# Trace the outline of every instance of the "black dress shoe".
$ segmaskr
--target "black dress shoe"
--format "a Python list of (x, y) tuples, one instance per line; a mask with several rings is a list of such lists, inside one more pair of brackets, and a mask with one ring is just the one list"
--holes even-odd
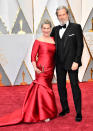
[(71, 111), (68, 110), (70, 109), (65, 109), (67, 110), (63, 110), (60, 114), (59, 112), (59, 116), (64, 116)]
[(82, 120), (82, 114), (77, 114), (75, 119), (78, 123), (79, 122)]

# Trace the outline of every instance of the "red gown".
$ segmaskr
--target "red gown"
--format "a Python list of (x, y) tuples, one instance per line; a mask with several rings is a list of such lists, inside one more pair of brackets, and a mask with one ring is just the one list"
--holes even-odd
[(31, 59), (31, 61), (36, 61), (36, 56), (38, 52), (38, 59), (36, 63), (37, 67), (41, 70), (43, 69), (45, 71), (39, 74), (36, 73), (36, 79), (32, 82), (27, 91), (23, 105), (23, 106), (21, 109), (17, 110), (16, 111), (5, 116), (0, 118), (0, 126), (10, 125), (15, 124), (22, 122), (26, 122), (29, 123), (34, 122), (38, 122), (45, 119), (50, 118), (50, 119), (56, 117), (57, 113), (57, 110), (55, 101), (55, 97), (52, 89), (52, 85), (51, 83), (53, 76), (55, 64), (55, 58), (54, 60), (55, 54), (55, 44), (48, 43), (46, 42), (42, 42), (38, 40), (35, 40), (32, 50)]

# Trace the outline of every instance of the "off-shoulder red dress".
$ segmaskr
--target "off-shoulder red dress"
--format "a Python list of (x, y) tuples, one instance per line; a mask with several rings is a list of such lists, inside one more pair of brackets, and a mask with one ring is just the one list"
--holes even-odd
[[(34, 81), (32, 82), (27, 91), (23, 105), (23, 106), (21, 109), (17, 110), (16, 111), (1, 118), (0, 119), (0, 126), (11, 125), (16, 124), (22, 122), (32, 123), (33, 122), (38, 122), (42, 120), (44, 120), (48, 118), (53, 118), (57, 116), (57, 109), (56, 105), (55, 98), (52, 88), (52, 80), (54, 71), (55, 63), (55, 44), (51, 44), (51, 43), (44, 42), (37, 40), (35, 40), (32, 50), (31, 59), (31, 61), (35, 61), (38, 68), (41, 70), (43, 69), (45, 71), (39, 74), (37, 73), (35, 73), (36, 77)], [(38, 52), (38, 59), (36, 62), (36, 56)]]

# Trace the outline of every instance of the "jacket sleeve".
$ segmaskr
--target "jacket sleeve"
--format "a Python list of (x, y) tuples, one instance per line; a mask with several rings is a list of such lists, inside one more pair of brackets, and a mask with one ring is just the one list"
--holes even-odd
[(51, 32), (50, 36), (53, 37), (55, 36), (55, 27), (54, 27)]
[(31, 62), (35, 61), (36, 63), (36, 58), (39, 48), (39, 43), (36, 39), (35, 41), (32, 48), (31, 57)]
[(81, 58), (83, 50), (83, 45), (84, 47), (83, 40), (83, 33), (80, 25), (78, 25), (76, 29), (76, 35), (77, 45), (76, 56), (74, 61), (77, 63), (79, 63), (81, 60)]

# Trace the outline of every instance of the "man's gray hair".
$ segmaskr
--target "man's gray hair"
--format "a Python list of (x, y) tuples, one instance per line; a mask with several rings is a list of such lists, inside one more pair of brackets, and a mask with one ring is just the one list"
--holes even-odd
[(56, 10), (56, 14), (58, 17), (58, 10), (65, 9), (67, 14), (68, 14), (69, 11), (67, 7), (65, 6), (59, 6)]

